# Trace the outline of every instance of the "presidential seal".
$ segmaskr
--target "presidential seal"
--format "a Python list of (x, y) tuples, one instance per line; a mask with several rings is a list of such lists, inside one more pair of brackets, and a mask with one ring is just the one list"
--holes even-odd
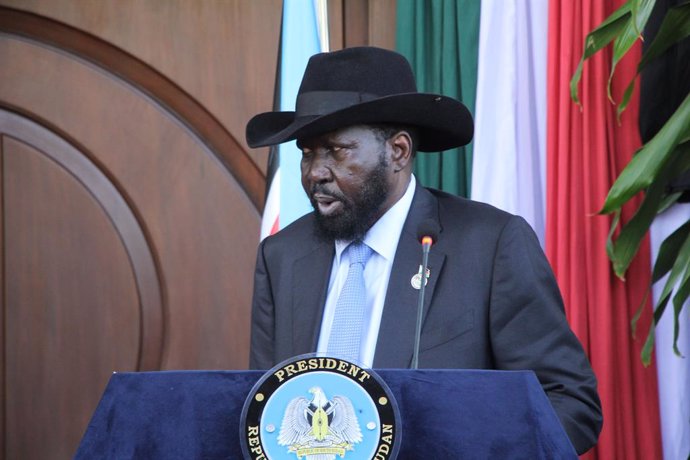
[(400, 441), (400, 425), (398, 409), (392, 394), (386, 385), (375, 372), (345, 360), (322, 356), (308, 355), (294, 358), (280, 364), (265, 374), (255, 385), (245, 401), (240, 425), (242, 446), (245, 457), (254, 460), (332, 460), (336, 459), (359, 460), (388, 460), (396, 457)]

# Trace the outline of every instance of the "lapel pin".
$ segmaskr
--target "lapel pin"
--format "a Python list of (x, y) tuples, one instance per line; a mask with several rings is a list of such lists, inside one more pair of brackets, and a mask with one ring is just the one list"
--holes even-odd
[[(419, 269), (419, 270), (411, 279), (411, 284), (414, 289), (419, 290), (421, 287), (422, 271), (422, 267), (420, 264)], [(425, 279), (425, 286), (428, 285), (428, 281), (430, 276), (430, 268), (427, 267)]]

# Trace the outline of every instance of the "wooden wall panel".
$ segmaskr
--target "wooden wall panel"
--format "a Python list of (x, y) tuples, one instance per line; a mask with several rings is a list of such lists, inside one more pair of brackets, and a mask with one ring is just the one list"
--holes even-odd
[[(13, 64), (0, 67), (0, 113), (13, 123), (0, 123), (4, 156), (3, 197), (12, 206), (4, 208), (5, 246), (18, 249), (4, 254), (4, 264), (14, 276), (4, 278), (9, 288), (4, 298), (9, 330), (25, 332), (3, 337), (9, 359), (2, 370), (5, 383), (5, 458), (70, 458), (111, 372), (150, 369), (246, 368), (247, 359), (249, 309), (259, 222), (258, 210), (222, 160), (188, 122), (130, 82), (121, 79), (119, 73), (93, 65), (82, 58), (29, 38), (0, 35), (0, 61)], [(69, 175), (51, 165), (56, 155), (54, 146), (37, 147), (37, 140), (18, 127), (35, 126), (68, 145), (92, 166), (89, 179), (70, 170)], [(113, 267), (123, 267), (122, 254), (108, 249), (114, 246), (103, 221), (115, 227), (118, 241), (123, 243), (135, 288), (114, 284)], [(98, 189), (114, 189), (124, 207), (111, 212)], [(108, 339), (108, 349), (128, 354), (128, 360), (115, 360), (101, 352), (99, 339)], [(24, 267), (44, 264), (52, 268), (49, 284), (43, 283), (39, 274)], [(127, 339), (115, 340), (105, 332), (116, 329), (125, 337), (136, 337), (133, 353)], [(75, 186), (68, 196), (57, 192), (68, 189), (69, 179), (86, 186), (87, 193)], [(107, 219), (96, 220), (92, 211), (105, 208)], [(99, 237), (87, 245), (79, 230)], [(86, 206), (86, 196), (97, 198), (98, 206)], [(137, 225), (123, 226), (124, 213)], [(90, 286), (98, 291), (98, 299), (89, 298)], [(69, 321), (52, 321), (55, 311)], [(48, 409), (54, 418), (42, 417), (40, 409)], [(140, 245), (131, 242), (138, 227)], [(48, 437), (40, 444), (31, 433)], [(54, 218), (33, 226), (44, 215)], [(116, 312), (120, 321), (110, 319), (109, 312)], [(66, 238), (71, 243), (62, 248), (58, 243)], [(46, 196), (57, 198), (46, 204)]]
[(368, 39), (368, 44), (385, 48), (395, 50), (396, 38), (396, 0), (377, 0), (369, 2), (369, 8), (368, 12), (369, 18)]
[(5, 231), (5, 264), (7, 268), (5, 304), (5, 345), (7, 349), (5, 386), (7, 451), (10, 458), (66, 458), (71, 455), (113, 369), (136, 369), (140, 347), (140, 312), (137, 288), (127, 253), (107, 214), (82, 183), (61, 165), (31, 146), (4, 135), (3, 152), (4, 213), (7, 224)]
[(135, 56), (172, 80), (210, 111), (245, 149), (264, 172), (266, 167), (267, 149), (251, 150), (245, 145), (244, 132), (246, 123), (253, 114), (271, 109), (276, 67), (282, 0), (228, 0), (216, 1), (168, 0), (0, 0), (0, 4), (54, 19), (89, 33)]
[[(246, 367), (246, 356), (232, 353), (246, 353), (248, 316), (256, 245), (258, 241), (259, 214), (219, 159), (162, 108), (136, 91), (87, 64), (33, 43), (21, 40), (5, 39), (0, 55), (14, 63), (10, 72), (0, 71), (0, 80), (11, 82), (6, 93), (0, 87), (0, 99), (15, 107), (23, 107), (42, 119), (55, 121), (57, 129), (66, 133), (95, 155), (96, 160), (127, 194), (150, 235), (163, 271), (169, 310), (163, 366), (169, 368), (226, 367)], [(29, 84), (22, 84), (22, 75), (36, 75)]]
[(374, 46), (395, 50), (396, 30), (396, 0), (328, 0), (329, 28), (329, 38), (331, 50), (338, 50), (346, 47), (361, 46)]

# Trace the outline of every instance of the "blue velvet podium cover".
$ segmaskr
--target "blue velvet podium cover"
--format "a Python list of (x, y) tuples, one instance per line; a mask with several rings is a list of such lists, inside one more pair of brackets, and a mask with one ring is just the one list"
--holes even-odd
[[(430, 370), (381, 370), (376, 371), (391, 389), (398, 403), (402, 420), (402, 441), (398, 459), (578, 459), (576, 454), (534, 374), (529, 371)], [(113, 374), (76, 453), (76, 459), (242, 459), (240, 444), (240, 416), (245, 398), (263, 373), (258, 371), (170, 371), (160, 372)]]

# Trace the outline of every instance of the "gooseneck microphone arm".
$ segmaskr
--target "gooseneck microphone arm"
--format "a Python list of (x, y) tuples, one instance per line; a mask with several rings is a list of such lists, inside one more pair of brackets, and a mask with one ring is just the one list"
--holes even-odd
[(418, 369), (422, 322), (425, 292), (425, 288), (427, 281), (428, 258), (431, 246), (435, 243), (438, 237), (439, 229), (438, 223), (432, 220), (428, 220), (419, 225), (417, 236), (422, 245), (422, 263), (420, 272), (421, 276), (418, 300), (417, 316), (414, 347), (411, 369)]

